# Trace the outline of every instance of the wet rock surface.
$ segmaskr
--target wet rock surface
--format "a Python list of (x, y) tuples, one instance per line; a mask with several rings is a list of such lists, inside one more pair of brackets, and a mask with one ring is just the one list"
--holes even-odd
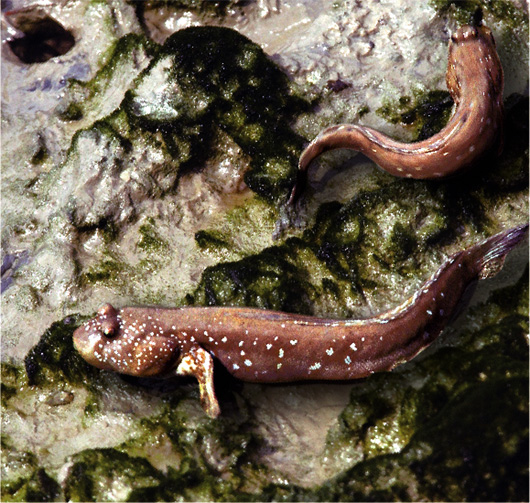
[[(2, 499), (22, 501), (327, 500), (523, 500), (528, 498), (528, 327), (527, 244), (512, 253), (498, 278), (479, 285), (472, 307), (417, 359), (391, 372), (354, 383), (272, 386), (243, 384), (218, 367), (216, 385), (223, 413), (219, 420), (208, 419), (199, 407), (197, 386), (191, 379), (141, 380), (100, 372), (82, 361), (72, 346), (71, 333), (105, 301), (118, 305), (242, 305), (333, 317), (365, 317), (396, 306), (416, 290), (448, 255), (494, 233), (528, 220), (528, 175), (527, 20), (517, 2), (481, 3), (487, 24), (493, 28), (507, 78), (505, 145), (501, 157), (484, 160), (465, 174), (438, 183), (394, 179), (354, 152), (339, 152), (325, 156), (310, 172), (311, 185), (294, 227), (274, 242), (275, 225), (294, 178), (300, 149), (322, 128), (343, 121), (360, 122), (408, 140), (426, 137), (441, 128), (452, 111), (444, 83), (448, 35), (477, 7), (441, 2), (406, 7), (375, 2), (370, 9), (358, 2), (214, 2), (203, 8), (201, 2), (102, 3), (79, 0), (63, 6), (11, 1), (3, 8), (2, 197)], [(45, 48), (39, 61), (23, 61), (11, 44), (49, 20), (58, 24), (54, 42), (31, 42)], [(76, 41), (65, 49), (66, 32)]]

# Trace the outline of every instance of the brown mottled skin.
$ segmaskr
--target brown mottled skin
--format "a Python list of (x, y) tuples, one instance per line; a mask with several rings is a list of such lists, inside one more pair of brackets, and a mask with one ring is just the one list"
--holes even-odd
[(489, 27), (464, 25), (453, 34), (450, 41), (446, 81), (448, 89), (456, 105), (455, 113), (445, 127), (438, 133), (426, 140), (413, 143), (398, 142), (371, 128), (357, 125), (342, 124), (326, 129), (309, 144), (300, 157), (299, 164), (298, 180), (290, 195), (289, 204), (294, 204), (302, 193), (307, 181), (307, 168), (314, 159), (324, 152), (335, 149), (344, 148), (358, 150), (374, 161), (384, 170), (396, 176), (420, 179), (433, 179), (451, 175), (471, 164), (500, 140), (503, 117), (503, 71)]
[(415, 295), (395, 309), (370, 319), (360, 320), (335, 320), (248, 308), (224, 307), (187, 307), (174, 309), (151, 307), (127, 307), (117, 310), (107, 303), (98, 311), (98, 315), (74, 332), (74, 345), (86, 361), (99, 368), (137, 376), (156, 376), (173, 372), (195, 376), (199, 382), (203, 407), (210, 416), (216, 417), (220, 411), (213, 388), (213, 358), (217, 359), (235, 377), (250, 382), (280, 382), (310, 380), (341, 380), (361, 378), (379, 371), (387, 371), (412, 358), (432, 342), (456, 313), (465, 290), (478, 279), (491, 276), (499, 270), (507, 253), (522, 239), (527, 229), (527, 225), (503, 232), (449, 258)]

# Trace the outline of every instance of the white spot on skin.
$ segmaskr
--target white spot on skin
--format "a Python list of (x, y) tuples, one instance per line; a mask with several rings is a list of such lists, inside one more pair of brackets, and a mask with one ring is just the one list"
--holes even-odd
[(297, 344), (298, 340), (290, 340), (290, 344), (294, 346), (295, 345)]
[(244, 343), (244, 341), (240, 341), (239, 343), (239, 347), (242, 347)]
[(330, 349), (326, 349), (326, 353), (330, 356), (333, 355), (334, 351), (333, 348), (328, 348)]
[(252, 362), (251, 361), (247, 359), (248, 360), (245, 360), (244, 364), (247, 366), (251, 366), (252, 364)]
[(280, 364), (277, 364), (277, 368), (278, 370), (282, 367), (282, 363), (278, 363)]
[(267, 350), (270, 350), (272, 348), (272, 344), (267, 344), (266, 346)]
[(233, 368), (234, 370), (238, 370), (240, 368), (239, 365), (235, 364), (233, 364)]
[(227, 337), (226, 336), (224, 337), (220, 340), (224, 343), (228, 342), (227, 341)]
[(344, 362), (348, 365), (351, 364), (351, 358), (348, 356), (347, 356), (344, 361), (346, 361)]
[(426, 310), (426, 313), (431, 316), (433, 314), (431, 310)]
[(279, 353), (279, 358), (283, 358), (284, 354), (284, 350), (280, 348)]
[(318, 362), (315, 363), (309, 367), (309, 370), (317, 370), (321, 368), (321, 364)]
[(350, 346), (350, 347), (353, 351), (357, 351), (357, 347), (356, 347), (355, 343), (352, 343)]

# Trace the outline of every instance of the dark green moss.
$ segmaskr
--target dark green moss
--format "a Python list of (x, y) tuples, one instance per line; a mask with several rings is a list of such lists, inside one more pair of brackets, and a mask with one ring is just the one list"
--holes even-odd
[(228, 305), (253, 306), (269, 309), (299, 312), (311, 312), (311, 304), (309, 298), (311, 287), (304, 279), (304, 274), (292, 263), (287, 246), (281, 246), (267, 249), (258, 255), (236, 262), (226, 263), (208, 268), (203, 273), (201, 283), (192, 296), (187, 297), (188, 303), (203, 305)]
[(63, 120), (72, 121), (79, 120), (84, 117), (86, 110), (91, 104), (91, 100), (100, 95), (111, 85), (113, 79), (122, 65), (130, 63), (132, 72), (138, 65), (136, 61), (141, 60), (138, 53), (141, 53), (150, 59), (156, 52), (158, 45), (148, 39), (144, 36), (132, 33), (128, 33), (116, 41), (106, 52), (103, 56), (104, 62), (95, 75), (90, 81), (84, 82), (74, 79), (69, 80), (70, 88), (82, 92), (72, 102), (68, 103), (65, 109), (61, 112), (60, 116)]
[(67, 317), (60, 321), (52, 324), (46, 331), (35, 346), (29, 351), (24, 361), (29, 385), (35, 385), (39, 386), (52, 385), (62, 382), (66, 382), (79, 385), (86, 385), (96, 378), (99, 371), (85, 362), (79, 355), (73, 345), (72, 336), (74, 331), (87, 317), (73, 315)]
[(395, 124), (400, 123), (409, 126), (413, 126), (413, 141), (419, 141), (428, 138), (443, 128), (451, 115), (453, 103), (452, 99), (447, 91), (436, 90), (428, 92), (424, 95), (416, 95), (412, 98), (408, 96), (401, 97), (396, 104), (389, 103), (377, 110), (376, 113), (386, 119)]
[(528, 17), (523, 9), (518, 8), (514, 3), (508, 0), (430, 0), (431, 5), (442, 14), (448, 14), (461, 24), (469, 24), (473, 22), (477, 9), (481, 9), (485, 14), (494, 17), (495, 19), (506, 23), (514, 28), (520, 28), (521, 26), (528, 27)]
[(82, 119), (84, 115), (83, 107), (78, 103), (73, 102), (68, 105), (66, 109), (59, 114), (59, 117), (64, 121), (78, 121)]
[(500, 290), (494, 291), (491, 296), (491, 301), (496, 304), (502, 309), (508, 311), (518, 305), (519, 309), (518, 314), (525, 316), (528, 315), (529, 306), (527, 300), (530, 298), (528, 284), (529, 271), (528, 267), (519, 280), (515, 285), (506, 287)]
[(19, 479), (15, 481), (2, 482), (2, 492), (1, 490), (2, 501), (27, 502), (41, 502), (56, 501), (60, 493), (60, 487), (56, 480), (49, 476), (44, 469), (40, 468), (34, 471), (31, 476), (25, 479)]
[[(132, 123), (151, 131), (160, 131), (178, 166), (182, 169), (200, 165), (212, 150), (216, 127), (224, 130), (251, 158), (251, 170), (244, 175), (247, 185), (254, 191), (270, 200), (284, 198), (294, 181), (297, 162), (304, 140), (292, 131), (290, 124), (301, 111), (307, 109), (308, 103), (297, 97), (289, 80), (267, 57), (261, 48), (234, 30), (216, 27), (182, 29), (169, 37), (154, 59), (137, 81), (136, 88), (127, 92), (123, 105)], [(152, 92), (147, 103), (142, 94), (144, 88), (150, 89), (154, 86), (160, 89), (153, 102)]]
[(195, 233), (195, 240), (198, 246), (202, 249), (206, 249), (213, 250), (223, 248), (228, 248), (231, 244), (225, 240), (227, 239), (219, 232), (201, 230)]
[(7, 362), (1, 362), (0, 365), (1, 378), (0, 383), (1, 399), (3, 407), (7, 406), (7, 402), (17, 393), (19, 387), (23, 386), (26, 382), (24, 372), (22, 368)]
[[(133, 457), (114, 449), (91, 449), (77, 454), (72, 458), (73, 464), (64, 485), (65, 498), (70, 501), (108, 501), (114, 499), (112, 495), (114, 491), (125, 492), (125, 498), (121, 501), (158, 501), (158, 499), (135, 499), (134, 492), (140, 490), (146, 491), (157, 488), (163, 479), (163, 475), (158, 471), (144, 458)], [(101, 484), (105, 479), (109, 484)]]
[(146, 252), (168, 249), (169, 247), (168, 243), (160, 237), (155, 228), (155, 223), (154, 219), (150, 218), (147, 222), (139, 227), (139, 232), (141, 236), (137, 244), (137, 247)]
[(124, 264), (121, 262), (112, 258), (109, 258), (102, 261), (81, 274), (80, 279), (81, 284), (93, 284), (101, 282), (117, 281), (120, 273), (124, 272)]
[(505, 102), (504, 142), (499, 149), (502, 153), (497, 162), (485, 163), (487, 168), (481, 176), (485, 185), (485, 193), (489, 200), (499, 201), (505, 194), (522, 190), (526, 190), (528, 186), (529, 174), (528, 166), (529, 162), (528, 149), (529, 145), (528, 138), (529, 131), (528, 127), (529, 121), (529, 97), (513, 93)]
[(39, 144), (40, 144), (39, 148), (36, 153), (32, 157), (30, 162), (34, 165), (40, 165), (42, 164), (48, 159), (49, 155), (46, 147), (44, 143), (44, 140), (40, 139)]
[(2, 478), (0, 486), (0, 497), (2, 501), (19, 501), (23, 502), (32, 501), (56, 501), (60, 493), (60, 488), (57, 482), (53, 478), (48, 475), (44, 469), (38, 466), (38, 462), (36, 456), (29, 452), (24, 452), (18, 451), (12, 440), (2, 435), (1, 445), (2, 455)]
[[(261, 253), (236, 262), (226, 263), (206, 269), (195, 293), (187, 298), (188, 303), (203, 305), (249, 305), (311, 314), (315, 312), (315, 303), (325, 294), (321, 275), (324, 270), (327, 280), (336, 285), (341, 294), (335, 301), (337, 314), (348, 316), (345, 305), (363, 301), (363, 292), (378, 288), (384, 290), (389, 271), (396, 272), (406, 278), (418, 276), (426, 251), (442, 246), (458, 237), (457, 230), (467, 226), (479, 232), (486, 231), (490, 222), (486, 210), (492, 203), (491, 198), (484, 196), (484, 180), (494, 173), (494, 167), (481, 167), (480, 173), (470, 172), (460, 178), (458, 184), (449, 181), (439, 182), (411, 182), (407, 180), (395, 180), (378, 189), (362, 191), (345, 204), (332, 203), (324, 205), (318, 210), (313, 227), (305, 231), (301, 238), (267, 249)], [(393, 227), (387, 235), (380, 233), (381, 216), (390, 211), (395, 215)], [(511, 147), (504, 152), (506, 156), (522, 155)], [(521, 185), (516, 185), (515, 192), (521, 191)]]
[(362, 117), (370, 112), (370, 108), (368, 106), (364, 106), (360, 108), (358, 112), (359, 117), (362, 118)]
[[(169, 466), (165, 473), (155, 468), (144, 458), (130, 455), (117, 449), (88, 449), (72, 457), (73, 465), (65, 482), (65, 495), (67, 500), (76, 501), (107, 501), (114, 498), (113, 494), (119, 493), (122, 501), (249, 501), (249, 495), (240, 491), (245, 479), (237, 475), (237, 466), (230, 472), (226, 470), (225, 477), (220, 478), (217, 470), (201, 461), (197, 454), (201, 449), (202, 435), (193, 435), (194, 441), (190, 451), (183, 456), (178, 466)], [(183, 434), (189, 436), (191, 432), (176, 423)], [(231, 430), (230, 435), (238, 435)]]

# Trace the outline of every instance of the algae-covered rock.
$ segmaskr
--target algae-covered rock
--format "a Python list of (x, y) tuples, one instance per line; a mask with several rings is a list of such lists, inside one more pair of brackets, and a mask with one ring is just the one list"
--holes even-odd
[[(528, 176), (527, 19), (517, 2), (402, 2), (367, 5), (347, 0), (328, 5), (323, 2), (98, 2), (79, 0), (41, 8), (74, 36), (75, 44), (65, 53), (33, 65), (15, 59), (7, 44), (3, 67), (2, 131), (6, 155), (2, 159), (2, 501), (107, 501), (528, 500), (528, 316), (527, 249), (524, 244), (511, 254), (499, 279), (480, 283), (473, 305), (424, 354), (393, 372), (353, 383), (274, 385), (244, 384), (217, 364), (214, 382), (223, 413), (216, 421), (204, 415), (193, 378), (139, 379), (100, 371), (85, 363), (73, 348), (72, 333), (105, 300), (117, 305), (238, 305), (341, 318), (370, 316), (402, 303), (450, 255), (498, 231), (528, 221)], [(423, 139), (443, 127), (453, 108), (444, 84), (448, 35), (460, 22), (467, 22), (480, 5), (487, 25), (493, 28), (506, 77), (504, 148), (501, 156), (484, 159), (466, 173), (438, 182), (395, 179), (351, 151), (326, 154), (310, 168), (308, 192), (294, 219), (298, 223), (275, 242), (272, 236), (285, 199), (293, 183), (300, 149), (324, 127), (344, 121), (360, 122), (402, 139)], [(7, 7), (14, 11), (35, 8), (12, 0)]]

